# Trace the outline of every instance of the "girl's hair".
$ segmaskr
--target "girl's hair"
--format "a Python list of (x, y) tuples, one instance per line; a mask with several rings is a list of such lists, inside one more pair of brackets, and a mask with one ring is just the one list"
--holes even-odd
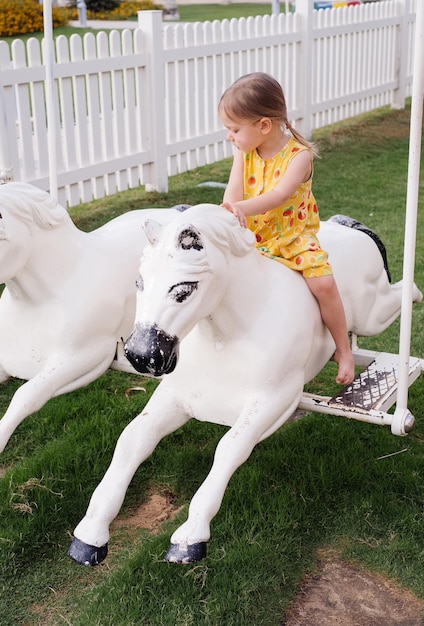
[(255, 121), (265, 117), (280, 123), (282, 127), (287, 128), (295, 139), (304, 145), (314, 153), (316, 153), (314, 145), (308, 141), (297, 131), (293, 128), (287, 118), (287, 108), (284, 94), (281, 86), (278, 81), (266, 73), (257, 72), (242, 76), (233, 83), (223, 94), (218, 105), (218, 109), (224, 112), (227, 117), (233, 121), (243, 120), (248, 121)]

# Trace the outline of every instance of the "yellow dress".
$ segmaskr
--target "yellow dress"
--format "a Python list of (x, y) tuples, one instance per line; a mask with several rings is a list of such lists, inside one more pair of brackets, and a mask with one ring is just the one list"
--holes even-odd
[[(302, 184), (286, 204), (262, 214), (248, 217), (248, 227), (256, 235), (256, 246), (261, 253), (282, 263), (293, 269), (301, 272), (307, 278), (332, 274), (327, 252), (321, 248), (317, 235), (320, 224), (318, 209), (312, 190), (312, 175), (309, 180)], [(308, 150), (305, 146), (291, 137), (279, 154), (264, 161), (255, 150), (244, 154), (244, 199), (250, 199), (274, 189), (284, 174), (292, 158), (302, 150)]]

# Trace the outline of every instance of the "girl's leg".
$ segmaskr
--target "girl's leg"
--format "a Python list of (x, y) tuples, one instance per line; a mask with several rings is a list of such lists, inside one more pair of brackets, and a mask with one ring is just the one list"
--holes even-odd
[(336, 349), (334, 359), (338, 364), (339, 367), (336, 382), (343, 385), (351, 383), (354, 377), (354, 362), (349, 340), (344, 309), (335, 280), (333, 276), (320, 276), (305, 279), (310, 290), (317, 300), (319, 305), (322, 318), (324, 323), (330, 331), (336, 345)]

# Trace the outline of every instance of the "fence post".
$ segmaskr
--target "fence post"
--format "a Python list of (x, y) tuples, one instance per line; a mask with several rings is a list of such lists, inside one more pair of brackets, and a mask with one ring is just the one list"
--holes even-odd
[(312, 82), (311, 78), (313, 70), (313, 59), (312, 55), (313, 47), (313, 30), (312, 26), (313, 10), (313, 0), (296, 0), (296, 13), (301, 17), (301, 38), (299, 59), (300, 61), (298, 67), (301, 75), (298, 83), (298, 92), (296, 95), (296, 99), (300, 106), (301, 116), (300, 120), (296, 122), (296, 126), (305, 138), (310, 138), (312, 130)]
[(404, 108), (405, 104), (406, 92), (407, 66), (408, 50), (408, 29), (407, 0), (398, 0), (397, 5), (399, 20), (399, 26), (396, 32), (395, 55), (395, 71), (397, 86), (393, 93), (393, 99), (391, 105), (392, 108), (397, 109)]
[(0, 185), (14, 179), (13, 176), (12, 161), (9, 146), (8, 128), (7, 121), (6, 109), (4, 101), (3, 86), (1, 79), (1, 70), (0, 73)]
[(57, 148), (56, 104), (55, 97), (54, 66), (55, 68), (52, 8), (52, 4), (51, 0), (44, 0), (43, 7), (44, 43), (44, 54), (45, 76), (44, 86), (45, 90), (45, 100), (47, 124), (47, 130), (49, 170), (49, 192), (56, 200), (58, 196)]
[(166, 150), (165, 117), (164, 65), (162, 22), (162, 11), (156, 10), (154, 11), (138, 11), (138, 27), (142, 30), (147, 63), (146, 69), (148, 85), (147, 90), (147, 97), (143, 104), (143, 114), (146, 115), (152, 153), (152, 162), (150, 168), (150, 180), (145, 183), (146, 191), (168, 192), (168, 180), (166, 164), (167, 158)]

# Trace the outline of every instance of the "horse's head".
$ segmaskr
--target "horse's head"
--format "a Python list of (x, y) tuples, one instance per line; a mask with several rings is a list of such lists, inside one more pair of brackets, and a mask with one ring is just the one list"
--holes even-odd
[(125, 354), (137, 371), (157, 376), (172, 372), (178, 360), (179, 343), (201, 319), (208, 317), (218, 305), (226, 289), (231, 255), (241, 256), (254, 249), (254, 238), (251, 232), (240, 227), (233, 215), (221, 207), (214, 205), (197, 205), (176, 217), (167, 227), (163, 228), (156, 222), (146, 221), (144, 228), (151, 245), (146, 247), (140, 265), (140, 275), (137, 282), (137, 304), (135, 325), (125, 347)]
[(31, 243), (32, 233), (34, 225), (44, 229), (54, 228), (65, 220), (70, 220), (66, 210), (56, 203), (48, 193), (27, 183), (13, 181), (0, 185), (0, 282), (6, 282), (14, 277), (17, 273), (27, 262), (31, 254), (32, 247)]

